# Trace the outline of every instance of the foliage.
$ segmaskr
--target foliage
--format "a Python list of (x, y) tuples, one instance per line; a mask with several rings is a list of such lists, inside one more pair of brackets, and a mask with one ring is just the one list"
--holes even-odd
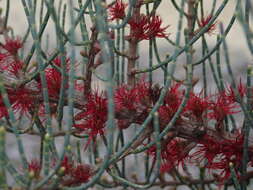
[[(241, 24), (249, 52), (253, 56), (253, 33), (250, 24), (253, 14), (252, 2), (248, 0), (236, 0), (233, 14), (224, 30), (224, 24), (218, 20), (220, 16), (231, 1), (223, 0), (219, 2), (213, 0), (210, 14), (205, 15), (205, 2), (201, 0), (162, 1), (158, 0), (117, 0), (110, 2), (99, 0), (78, 0), (79, 3), (49, 0), (21, 0), (28, 25), (26, 35), (17, 34), (14, 28), (8, 24), (8, 19), (12, 12), (13, 1), (6, 0), (0, 19), (0, 117), (1, 121), (0, 134), (0, 189), (59, 189), (80, 190), (95, 186), (103, 188), (146, 189), (157, 186), (162, 188), (169, 186), (175, 189), (180, 186), (192, 189), (227, 189), (230, 185), (236, 189), (246, 190), (252, 177), (253, 153), (250, 132), (253, 120), (252, 111), (252, 64), (247, 65), (247, 73), (242, 73), (242, 80), (236, 81), (230, 61), (226, 39), (236, 20)], [(159, 14), (160, 4), (170, 5), (178, 12), (174, 19), (178, 20), (176, 36), (172, 36), (172, 26), (163, 24), (163, 19)], [(39, 154), (29, 159), (24, 144), (24, 135), (36, 135), (40, 142)], [(8, 155), (8, 150), (5, 144), (8, 139), (6, 133), (14, 133), (16, 140), (20, 163), (16, 165)], [(56, 38), (56, 46), (54, 52), (49, 52), (43, 45), (47, 26), (52, 19)], [(142, 59), (139, 55), (144, 41), (148, 41), (148, 68), (143, 68)], [(173, 50), (162, 61), (160, 48), (157, 42), (158, 38)], [(224, 73), (221, 68), (223, 52), (230, 82), (224, 83)], [(211, 91), (207, 71), (209, 66), (217, 90)], [(153, 77), (155, 71), (159, 71), (165, 83), (158, 84)], [(184, 74), (181, 79), (175, 78), (176, 67), (180, 67)], [(216, 43), (211, 49), (207, 39), (217, 37)], [(64, 137), (63, 147), (59, 148), (56, 139)], [(197, 47), (196, 43), (202, 47), (202, 54), (199, 59)], [(186, 59), (182, 67), (178, 60), (179, 56)], [(201, 77), (196, 74), (197, 68), (202, 68)], [(137, 173), (128, 170), (133, 164)], [(95, 81), (100, 81), (103, 85), (94, 86)], [(193, 170), (198, 171), (199, 175), (195, 177)], [(71, 21), (69, 27), (65, 24), (67, 20)], [(201, 86), (201, 91), (197, 91), (196, 86)], [(244, 122), (238, 122), (237, 118), (241, 118)], [(10, 178), (16, 182), (11, 185)], [(135, 158), (134, 164), (129, 158)], [(100, 72), (103, 67), (106, 73)], [(30, 50), (24, 50), (31, 45)]]

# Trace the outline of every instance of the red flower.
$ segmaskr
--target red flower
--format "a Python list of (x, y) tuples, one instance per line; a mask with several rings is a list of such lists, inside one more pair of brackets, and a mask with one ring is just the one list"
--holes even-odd
[(93, 92), (95, 93), (91, 93), (88, 97), (86, 105), (85, 103), (85, 108), (75, 116), (75, 120), (76, 122), (75, 127), (89, 134), (89, 140), (93, 139), (99, 134), (103, 134), (106, 121), (107, 121), (107, 100), (104, 96), (104, 93), (99, 94), (98, 92)]
[[(61, 86), (62, 80), (62, 76), (61, 72), (56, 69), (57, 68), (52, 67), (50, 68), (45, 69), (45, 74), (46, 78), (47, 86), (49, 97), (54, 98), (58, 98), (60, 93)], [(53, 60), (53, 63), (61, 69), (61, 59), (58, 57)], [(39, 80), (39, 87), (42, 88), (42, 85), (40, 79)], [(67, 70), (69, 69), (68, 67), (69, 59), (66, 60), (67, 64)], [(68, 88), (68, 86), (66, 83), (66, 88)]]
[(142, 14), (141, 13), (140, 17), (134, 17), (130, 19), (128, 23), (130, 26), (130, 32), (131, 30), (129, 38), (134, 38), (140, 41), (146, 39), (145, 31), (148, 24), (148, 20), (147, 16), (146, 16)]
[(168, 36), (169, 35), (165, 33), (165, 30), (170, 26), (162, 27), (161, 28), (162, 22), (162, 21), (160, 17), (160, 16), (155, 15), (157, 16), (152, 16), (150, 19), (149, 23), (147, 27), (146, 34), (145, 34), (149, 40), (150, 39), (151, 39), (155, 37), (164, 38)]
[(0, 118), (8, 116), (8, 112), (6, 107), (5, 106), (4, 102), (3, 101), (1, 97), (0, 102)]
[[(163, 127), (165, 127), (169, 122), (172, 118), (178, 109), (181, 103), (184, 91), (183, 93), (183, 91), (179, 89), (181, 85), (181, 83), (176, 83), (174, 84), (173, 84), (167, 93), (164, 100), (164, 104), (161, 106), (160, 107), (158, 111), (159, 112), (160, 120), (160, 125)], [(179, 124), (181, 121), (180, 116), (175, 123)]]
[[(201, 18), (200, 22), (199, 20), (198, 23), (199, 27), (202, 28), (206, 26), (210, 21), (212, 19), (212, 15), (209, 15), (206, 17)], [(209, 34), (213, 34), (216, 29), (217, 21), (212, 24), (211, 25), (206, 32)]]
[[(138, 106), (138, 104), (142, 104), (145, 99), (149, 94), (149, 87), (148, 83), (143, 82), (139, 82), (132, 88), (126, 85), (123, 85), (118, 88), (115, 93), (115, 98), (116, 110), (128, 109), (129, 110), (136, 110)], [(134, 105), (133, 103), (134, 101)]]
[(116, 19), (116, 20), (119, 19), (123, 19), (125, 16), (125, 9), (127, 5), (125, 2), (124, 4), (122, 0), (116, 0), (116, 1), (113, 5), (109, 7), (109, 20), (112, 21)]
[[(26, 114), (28, 115), (33, 108), (35, 108), (35, 105), (37, 101), (37, 96), (39, 95), (39, 91), (37, 88), (36, 84), (30, 83), (32, 84), (28, 84), (25, 86), (21, 86), (17, 88), (14, 88), (6, 87), (8, 95), (9, 100), (11, 105), (14, 112), (15, 113), (17, 113), (21, 115)], [(1, 118), (8, 115), (7, 109), (6, 109), (1, 96), (0, 97), (0, 118)]]
[(46, 79), (47, 83), (48, 93), (50, 97), (58, 97), (60, 92), (62, 79), (61, 74), (61, 73), (54, 68), (47, 68), (45, 71)]
[(226, 94), (223, 92), (222, 92), (217, 96), (216, 100), (215, 100), (210, 103), (210, 107), (211, 111), (208, 115), (210, 119), (213, 119), (217, 121), (218, 122), (222, 122), (225, 118), (226, 116), (232, 114), (237, 113), (240, 111), (234, 109), (238, 108), (238, 104), (237, 106), (234, 101), (233, 101), (229, 98), (227, 98)]
[(28, 170), (29, 172), (33, 172), (34, 176), (37, 178), (38, 178), (42, 167), (41, 166), (40, 162), (36, 159), (32, 159), (28, 164)]
[(17, 60), (13, 62), (9, 65), (8, 72), (15, 76), (16, 78), (20, 78), (18, 77), (22, 76), (22, 74), (23, 62), (18, 60)]
[(202, 118), (203, 113), (209, 108), (209, 105), (210, 103), (207, 98), (201, 98), (199, 93), (198, 95), (197, 95), (192, 92), (190, 93), (190, 97), (187, 103), (185, 110), (186, 112), (189, 111), (197, 120), (201, 120)]
[[(162, 163), (160, 169), (160, 170), (162, 173), (166, 172), (170, 172), (170, 170), (174, 168), (179, 166), (180, 164), (184, 164), (184, 163), (188, 156), (189, 151), (185, 149), (186, 147), (186, 146), (185, 142), (180, 140), (181, 139), (173, 139), (163, 146), (162, 145), (161, 155)], [(156, 159), (156, 147), (154, 146), (148, 150), (148, 153), (154, 156), (154, 159)]]
[(86, 164), (80, 164), (78, 165), (72, 170), (71, 175), (73, 179), (73, 182), (72, 183), (76, 184), (83, 183), (87, 182), (92, 175), (93, 171), (90, 165)]
[(205, 160), (207, 161), (205, 167), (210, 169), (219, 173), (220, 179), (222, 182), (230, 177), (230, 171), (229, 164), (231, 161), (234, 165), (236, 171), (237, 171), (241, 168), (243, 151), (243, 136), (240, 132), (236, 134), (231, 134), (231, 135), (230, 139), (221, 138), (219, 139), (215, 139), (211, 136), (207, 134), (199, 141), (199, 144), (196, 152), (191, 155), (191, 159), (192, 158), (199, 161)]
[(14, 39), (8, 38), (4, 40), (6, 41), (5, 44), (2, 45), (2, 48), (6, 50), (9, 54), (14, 55), (14, 56), (17, 55), (18, 50), (23, 46), (20, 38)]
[(65, 175), (62, 180), (62, 185), (67, 186), (74, 186), (79, 185), (79, 184), (88, 182), (88, 181), (93, 174), (94, 172), (91, 166), (87, 164), (78, 164), (78, 165), (72, 168), (71, 170), (72, 171), (67, 174), (69, 175)]
[(16, 56), (11, 54), (7, 52), (6, 52), (1, 53), (0, 51), (0, 69), (4, 74), (6, 77), (13, 78), (20, 78), (22, 75), (23, 62), (16, 57)]
[(151, 101), (149, 95), (150, 95), (149, 84), (144, 82), (139, 82), (132, 88), (126, 85), (123, 85), (118, 88), (115, 93), (115, 98), (116, 116), (119, 120), (118, 124), (121, 129), (129, 127), (130, 124), (135, 122), (136, 123), (141, 123), (144, 121), (145, 117), (148, 112), (148, 109), (151, 103)]
[(68, 175), (72, 173), (72, 169), (74, 168), (74, 164), (72, 162), (72, 160), (71, 160), (66, 156), (65, 155), (61, 164), (62, 165), (60, 166), (65, 168), (64, 175)]
[(160, 17), (158, 16), (153, 16), (149, 18), (148, 16), (142, 14), (138, 17), (134, 17), (130, 19), (128, 24), (130, 25), (130, 34), (129, 38), (134, 38), (139, 41), (144, 40), (149, 40), (155, 37), (163, 38), (169, 35), (165, 33), (165, 30), (169, 27), (161, 27), (162, 22)]
[(174, 110), (176, 111), (180, 105), (181, 103), (184, 92), (185, 91), (181, 90), (180, 91), (181, 83), (176, 83), (172, 85), (167, 93), (165, 98), (164, 101), (165, 106), (169, 106)]
[(40, 92), (35, 89), (34, 90), (29, 88), (25, 86), (14, 89), (12, 89), (12, 88), (8, 90), (9, 98), (10, 101), (12, 105), (13, 110), (16, 112), (20, 112), (21, 114), (28, 113), (33, 108), (34, 108), (36, 102), (36, 97), (38, 94)]
[[(238, 99), (235, 94), (235, 90), (231, 87), (233, 86), (229, 86), (227, 90), (226, 95), (231, 101), (236, 102), (238, 101)], [(238, 92), (241, 98), (243, 98), (246, 94), (246, 86), (242, 84), (241, 79), (240, 82), (237, 87)]]
[(135, 110), (137, 105), (132, 103), (136, 100), (136, 91), (133, 87), (133, 89), (128, 89), (130, 88), (126, 85), (119, 86), (115, 93), (115, 102), (116, 110), (120, 112), (120, 111), (129, 110)]

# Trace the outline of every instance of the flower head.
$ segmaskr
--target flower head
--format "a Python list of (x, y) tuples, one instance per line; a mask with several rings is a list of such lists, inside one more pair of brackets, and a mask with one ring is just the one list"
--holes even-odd
[[(59, 97), (62, 81), (62, 75), (60, 71), (53, 67), (52, 67), (45, 69), (45, 73), (47, 85), (49, 97), (52, 98), (57, 98)], [(53, 64), (61, 69), (61, 61), (60, 57), (56, 57), (53, 61)], [(67, 63), (66, 68), (67, 66), (66, 70), (68, 70), (69, 65), (69, 59), (67, 59), (66, 62)], [(39, 87), (42, 88), (42, 84), (39, 78)], [(68, 88), (68, 84), (67, 83), (65, 88)]]
[(163, 27), (161, 27), (162, 21), (160, 17), (161, 16), (155, 16), (149, 17), (143, 14), (142, 14), (138, 17), (134, 17), (130, 19), (128, 23), (130, 26), (130, 36), (128, 37), (134, 38), (139, 41), (144, 40), (149, 40), (155, 37), (163, 38), (168, 36), (169, 35), (165, 33), (165, 31), (168, 27), (169, 26)]
[(152, 16), (149, 21), (146, 32), (145, 36), (146, 35), (148, 39), (151, 39), (155, 37), (164, 38), (168, 36), (169, 35), (165, 33), (165, 30), (170, 26), (162, 27), (161, 28), (162, 22), (161, 17), (156, 15), (154, 16)]
[(229, 163), (232, 162), (237, 172), (240, 168), (242, 163), (243, 147), (244, 136), (240, 133), (235, 133), (230, 135), (232, 136), (228, 139), (224, 138), (216, 139), (210, 135), (206, 134), (199, 142), (196, 152), (195, 152), (190, 156), (195, 160), (201, 161), (205, 160), (206, 162), (205, 167), (213, 171), (215, 171), (219, 173), (219, 178), (222, 182), (230, 177), (230, 172)]
[(211, 112), (208, 115), (209, 118), (212, 119), (216, 120), (218, 122), (222, 122), (225, 118), (226, 116), (232, 114), (237, 113), (240, 111), (235, 109), (238, 108), (238, 104), (237, 106), (234, 101), (227, 97), (225, 93), (224, 92), (220, 92), (217, 96), (215, 100), (211, 102), (210, 103), (210, 108)]
[(126, 128), (130, 125), (128, 124), (135, 122), (135, 123), (139, 123), (143, 122), (148, 112), (148, 108), (150, 107), (152, 101), (150, 98), (150, 93), (149, 84), (142, 81), (138, 83), (133, 87), (132, 88), (126, 85), (123, 85), (118, 88), (115, 93), (115, 99), (114, 97), (116, 109), (116, 116), (119, 120), (118, 124), (121, 129)]
[(65, 169), (64, 174), (67, 175), (71, 174), (72, 170), (74, 167), (73, 161), (67, 156), (64, 156), (63, 161), (62, 159), (61, 167), (64, 167)]
[(28, 164), (28, 171), (33, 173), (34, 177), (37, 178), (38, 178), (42, 167), (40, 163), (37, 159), (32, 159)]
[(9, 54), (14, 55), (16, 55), (19, 49), (23, 47), (21, 46), (23, 46), (20, 38), (13, 39), (9, 38), (8, 38), (4, 41), (6, 41), (5, 44), (2, 45), (2, 48), (6, 50)]
[(116, 0), (116, 1), (113, 5), (109, 7), (109, 20), (111, 21), (119, 19), (123, 19), (125, 16), (125, 9), (127, 5), (126, 3), (125, 3), (121, 0)]
[[(212, 19), (212, 15), (207, 15), (209, 16), (203, 17), (201, 19), (198, 23), (198, 24), (200, 28), (200, 29), (204, 27), (208, 24), (209, 24), (210, 20)], [(213, 34), (216, 29), (217, 21), (212, 24), (210, 26), (207, 31), (208, 34)]]
[(46, 78), (48, 90), (48, 93), (50, 97), (58, 97), (60, 92), (62, 79), (61, 73), (54, 68), (47, 68), (45, 71)]
[[(62, 180), (62, 185), (67, 186), (74, 186), (82, 184), (80, 183), (85, 183), (89, 181), (90, 177), (93, 175), (94, 171), (92, 167), (90, 165), (86, 164), (76, 164), (78, 165), (71, 164), (70, 166), (68, 162), (67, 167), (67, 171), (66, 169), (63, 177)], [(63, 166), (65, 167), (66, 162)]]
[(107, 100), (103, 93), (96, 92), (92, 92), (88, 97), (87, 102), (85, 105), (84, 109), (75, 116), (75, 120), (76, 122), (75, 127), (89, 134), (90, 138), (89, 140), (94, 139), (98, 134), (102, 134), (104, 133), (104, 129), (107, 119)]
[(87, 182), (92, 175), (93, 171), (90, 165), (86, 164), (79, 164), (74, 168), (72, 170), (71, 175), (73, 179), (73, 182), (71, 183), (80, 184), (78, 183), (83, 183)]
[[(238, 101), (238, 98), (236, 97), (236, 93), (232, 86), (230, 86), (232, 85), (228, 86), (226, 93), (226, 95), (231, 101), (236, 102)], [(246, 95), (246, 87), (243, 83), (242, 85), (241, 79), (238, 85), (237, 84), (237, 89), (241, 99), (242, 98)]]
[(0, 46), (2, 51), (0, 51), (0, 69), (4, 74), (7, 77), (12, 79), (15, 78), (20, 78), (22, 75), (22, 69), (24, 64), (23, 61), (21, 61), (17, 55), (18, 51), (22, 46), (22, 45), (19, 39), (7, 39), (5, 44), (4, 44)]
[(196, 94), (192, 92), (190, 93), (190, 97), (187, 103), (185, 110), (186, 112), (190, 112), (191, 115), (198, 120), (201, 120), (204, 113), (204, 112), (208, 110), (209, 106), (210, 102), (209, 104), (208, 98), (204, 98), (200, 97), (200, 94)]
[[(187, 144), (183, 141), (179, 139), (173, 139), (168, 142), (162, 143), (163, 145), (161, 151), (161, 156), (162, 162), (160, 170), (162, 173), (165, 172), (170, 172), (170, 170), (174, 168), (179, 166), (180, 164), (184, 164), (188, 156), (189, 150), (191, 150), (187, 148)], [(153, 146), (148, 150), (148, 153), (154, 156), (154, 159), (156, 159), (156, 148), (157, 147)]]
[(23, 86), (15, 89), (13, 88), (8, 89), (9, 99), (13, 109), (15, 113), (19, 112), (21, 115), (25, 113), (29, 113), (29, 112), (33, 107), (34, 109), (34, 103), (37, 102), (36, 99), (36, 95), (40, 94), (39, 93), (39, 91), (35, 89), (32, 89), (26, 86)]
[[(181, 103), (183, 95), (183, 90), (180, 90), (181, 83), (176, 83), (174, 84), (173, 84), (166, 94), (164, 101), (164, 104), (161, 106), (160, 107), (158, 111), (159, 112), (160, 120), (160, 125), (163, 127), (165, 127), (169, 122), (172, 118), (178, 109)], [(179, 117), (176, 122), (178, 125), (181, 121), (181, 118)]]

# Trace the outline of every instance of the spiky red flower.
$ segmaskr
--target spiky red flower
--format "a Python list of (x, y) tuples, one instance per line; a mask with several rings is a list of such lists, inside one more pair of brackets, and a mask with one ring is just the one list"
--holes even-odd
[(226, 95), (224, 92), (220, 92), (217, 96), (215, 101), (210, 102), (210, 108), (211, 112), (208, 115), (209, 118), (212, 119), (216, 120), (218, 122), (222, 122), (225, 118), (228, 115), (237, 113), (241, 110), (236, 109), (238, 108), (238, 104), (237, 106), (234, 101), (232, 101), (229, 97), (228, 99)]
[(18, 50), (23, 46), (20, 38), (15, 38), (17, 39), (13, 38), (14, 39), (10, 38), (6, 38), (5, 41), (6, 41), (5, 44), (2, 45), (2, 48), (6, 50), (9, 54), (14, 55), (14, 56), (17, 55)]
[(23, 62), (19, 60), (16, 60), (14, 61), (10, 64), (8, 69), (7, 70), (8, 72), (17, 78), (20, 78), (18, 77), (22, 76), (22, 69), (24, 64)]
[[(235, 91), (231, 85), (229, 86), (228, 87), (226, 93), (226, 95), (231, 101), (236, 102), (238, 101), (238, 97), (237, 99)], [(246, 87), (243, 83), (242, 85), (241, 79), (238, 85), (237, 84), (237, 89), (241, 99), (242, 98), (246, 95)]]
[(109, 7), (109, 20), (111, 21), (119, 19), (123, 19), (125, 16), (125, 9), (127, 5), (126, 3), (125, 3), (121, 0), (116, 0), (116, 1), (113, 5)]
[(184, 92), (184, 91), (180, 89), (180, 88), (182, 84), (183, 83), (174, 83), (170, 88), (167, 93), (164, 100), (164, 104), (170, 106), (173, 110), (177, 110), (181, 103)]
[(61, 164), (62, 165), (60, 166), (65, 168), (64, 175), (68, 175), (71, 174), (72, 171), (74, 167), (74, 163), (73, 162), (68, 156), (64, 156), (63, 160)]
[(46, 78), (48, 90), (48, 93), (50, 97), (58, 97), (60, 92), (62, 79), (61, 74), (61, 73), (54, 68), (47, 68), (45, 71)]
[[(159, 113), (160, 121), (160, 125), (163, 127), (165, 127), (169, 122), (172, 118), (178, 109), (181, 103), (183, 95), (183, 90), (180, 90), (181, 83), (174, 83), (168, 91), (166, 95), (164, 100), (164, 104), (161, 106), (160, 107), (158, 111)], [(180, 116), (175, 123), (179, 124), (181, 121)]]
[(208, 111), (209, 106), (210, 102), (209, 103), (208, 98), (204, 98), (200, 97), (202, 95), (200, 94), (196, 94), (192, 92), (190, 93), (190, 97), (185, 108), (185, 112), (190, 112), (195, 119), (200, 120), (202, 119), (203, 114), (207, 111)]
[(39, 91), (35, 89), (32, 89), (26, 86), (23, 86), (15, 89), (13, 88), (8, 89), (9, 99), (13, 109), (15, 113), (19, 112), (21, 115), (25, 113), (29, 113), (29, 112), (33, 107), (34, 109), (35, 104), (37, 101), (36, 97), (39, 93)]
[[(138, 82), (134, 87), (130, 88), (129, 86), (125, 85), (120, 86), (116, 91), (115, 94), (115, 100), (116, 110), (128, 109), (129, 110), (136, 110), (138, 106), (138, 104), (142, 104), (142, 101), (145, 101), (145, 96), (146, 98), (149, 94), (149, 87), (148, 83), (142, 82)], [(135, 102), (134, 104), (132, 103)]]
[(200, 140), (198, 146), (197, 151), (192, 154), (191, 157), (195, 160), (202, 161), (206, 160), (205, 168), (209, 168), (209, 169), (219, 173), (219, 178), (222, 182), (230, 177), (230, 172), (229, 163), (231, 162), (233, 163), (236, 170), (237, 172), (240, 168), (242, 163), (243, 147), (243, 136), (240, 132), (235, 134), (231, 134), (231, 137), (228, 139), (223, 138), (215, 139), (211, 136), (207, 134)]
[(34, 176), (37, 178), (38, 178), (42, 167), (39, 161), (40, 160), (34, 159), (32, 159), (28, 164), (28, 170), (29, 172), (33, 172)]
[(76, 183), (74, 184), (83, 183), (87, 182), (92, 175), (93, 171), (90, 165), (86, 164), (80, 164), (76, 166), (72, 171), (71, 176), (73, 177), (73, 181)]
[[(4, 52), (0, 52), (0, 69), (4, 74), (6, 77), (11, 78), (20, 78), (22, 75), (23, 61), (19, 60), (15, 53), (14, 55), (6, 51)], [(15, 50), (18, 51), (18, 49)]]
[[(45, 74), (46, 78), (47, 86), (49, 97), (54, 98), (58, 98), (60, 93), (61, 86), (62, 80), (62, 75), (60, 71), (53, 67), (52, 67), (45, 69)], [(53, 64), (57, 66), (61, 69), (61, 61), (60, 57), (58, 57), (53, 60)], [(42, 85), (40, 79), (39, 80), (39, 87), (42, 88)], [(66, 60), (67, 64), (67, 69), (68, 71), (68, 67), (69, 59)], [(68, 88), (68, 86), (66, 83), (66, 88)]]
[(86, 164), (79, 164), (77, 165), (71, 169), (71, 173), (70, 171), (66, 176), (65, 174), (62, 180), (62, 185), (67, 186), (74, 186), (82, 184), (80, 183), (85, 183), (89, 181), (90, 177), (92, 176), (94, 172), (92, 167), (90, 165)]
[[(24, 86), (21, 86), (17, 88), (14, 88), (6, 86), (6, 88), (9, 100), (14, 113), (21, 115), (19, 116), (26, 114), (26, 116), (29, 116), (30, 112), (35, 106), (38, 101), (38, 96), (40, 92), (39, 91), (37, 87), (36, 89), (36, 83), (35, 85), (31, 83)], [(1, 118), (8, 115), (7, 109), (6, 109), (1, 96), (0, 97), (0, 118)]]
[(148, 23), (148, 17), (143, 14), (141, 14), (140, 17), (136, 18), (136, 17), (131, 18), (128, 23), (130, 26), (130, 36), (128, 37), (132, 38), (136, 38), (135, 39), (140, 41), (144, 39), (146, 39), (145, 30)]
[(151, 103), (151, 100), (149, 96), (150, 93), (149, 84), (144, 82), (140, 82), (135, 85), (135, 86), (131, 88), (127, 85), (123, 85), (118, 88), (115, 93), (115, 98), (116, 116), (119, 120), (118, 124), (121, 129), (126, 128), (128, 127), (130, 123), (141, 123), (145, 118), (147, 112), (148, 114), (148, 109)]
[(96, 91), (90, 94), (87, 99), (87, 103), (85, 105), (84, 109), (75, 116), (75, 120), (76, 122), (75, 127), (89, 134), (90, 139), (88, 140), (94, 139), (98, 134), (102, 134), (104, 133), (104, 129), (107, 119), (107, 100), (104, 94), (105, 93), (100, 93)]
[[(212, 19), (212, 15), (208, 15), (208, 16), (201, 18), (200, 22), (199, 20), (198, 23), (199, 27), (202, 28), (206, 26), (210, 21)], [(209, 34), (213, 34), (216, 29), (217, 23), (218, 23), (217, 21), (212, 24), (211, 25), (206, 32)]]
[(162, 27), (161, 28), (162, 22), (162, 21), (160, 16), (155, 15), (150, 18), (149, 23), (147, 27), (146, 33), (147, 39), (151, 39), (155, 37), (163, 38), (168, 36), (169, 35), (165, 33), (165, 30), (170, 26)]
[[(185, 151), (186, 145), (183, 140), (178, 139), (174, 139), (170, 141), (162, 146), (161, 153), (162, 164), (161, 165), (160, 170), (162, 173), (166, 172), (170, 172), (170, 170), (174, 168), (179, 166), (180, 164), (184, 164), (188, 156), (189, 150)], [(156, 147), (154, 146), (148, 150), (148, 153), (154, 156), (154, 159), (156, 159)]]
[(139, 41), (144, 40), (149, 40), (156, 37), (163, 38), (168, 36), (169, 35), (165, 33), (165, 31), (168, 27), (169, 26), (163, 27), (161, 27), (162, 21), (160, 17), (161, 16), (155, 16), (149, 17), (143, 14), (142, 14), (138, 17), (134, 17), (130, 19), (128, 23), (130, 26), (130, 34), (129, 38), (133, 38)]

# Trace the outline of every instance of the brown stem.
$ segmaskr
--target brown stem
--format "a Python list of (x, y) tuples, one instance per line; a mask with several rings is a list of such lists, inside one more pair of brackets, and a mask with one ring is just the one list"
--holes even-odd
[(188, 12), (187, 23), (189, 34), (188, 33), (189, 37), (189, 41), (190, 40), (193, 38), (194, 34), (194, 21), (195, 9), (194, 4), (195, 6), (195, 0), (188, 0)]
[[(136, 59), (133, 59), (137, 57), (138, 57), (137, 52), (138, 43), (139, 43), (138, 39), (134, 38), (135, 37), (131, 38), (131, 37), (135, 31), (134, 32), (131, 28), (130, 30), (129, 43), (128, 58), (127, 75), (127, 82), (129, 86), (134, 86), (136, 81), (135, 76), (135, 75), (133, 72), (136, 68), (135, 69)], [(139, 0), (136, 4), (133, 10), (133, 14), (132, 19), (136, 19), (140, 18), (140, 9), (142, 1), (143, 0)]]
[[(135, 70), (135, 66), (136, 60), (134, 59), (129, 59), (128, 57), (127, 77), (129, 79), (127, 80), (129, 85), (132, 86), (136, 85), (135, 84), (135, 76), (133, 72)], [(132, 39), (129, 43), (129, 57), (137, 57), (137, 48), (138, 42), (136, 42), (133, 40)]]
[(92, 29), (91, 40), (90, 38), (91, 44), (90, 49), (88, 53), (88, 63), (86, 69), (85, 79), (84, 84), (84, 96), (86, 99), (88, 95), (89, 95), (91, 91), (92, 69), (93, 70), (96, 55), (98, 52), (98, 51), (96, 46), (98, 33), (95, 27), (93, 27)]

